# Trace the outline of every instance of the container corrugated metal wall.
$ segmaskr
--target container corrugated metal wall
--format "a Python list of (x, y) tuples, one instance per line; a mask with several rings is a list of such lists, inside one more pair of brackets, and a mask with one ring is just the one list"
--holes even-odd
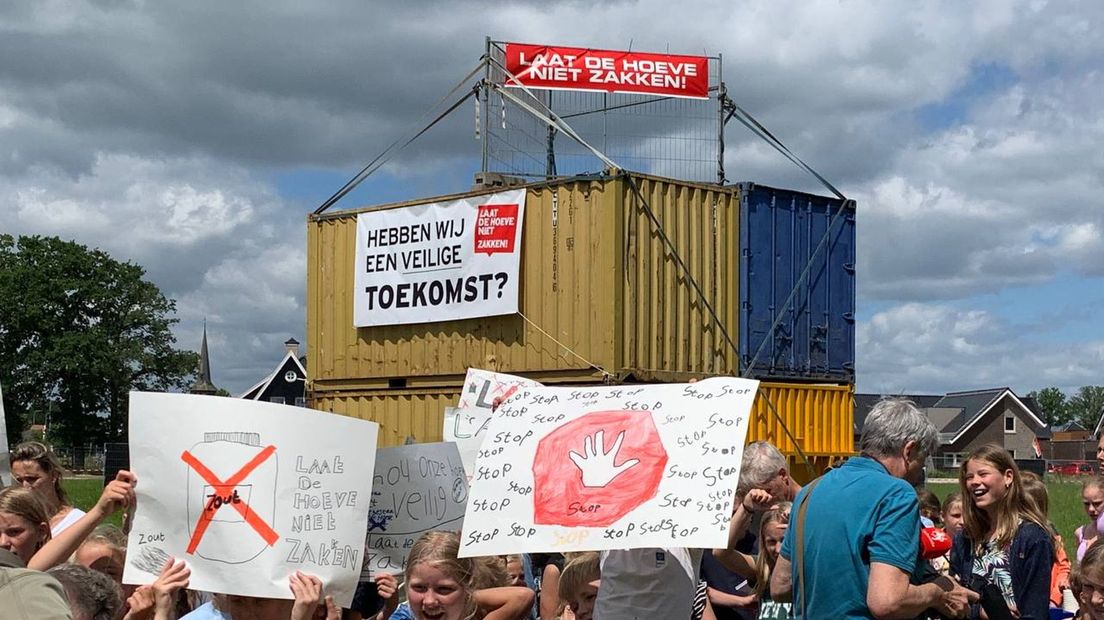
[[(830, 460), (853, 453), (853, 388), (849, 386), (809, 384), (761, 383), (760, 392), (755, 402), (749, 426), (747, 441), (769, 440), (796, 464), (800, 462), (796, 448), (779, 423), (780, 418), (819, 472)], [(379, 442), (380, 446), (401, 445), (408, 436), (419, 442), (442, 441), (443, 413), (445, 407), (454, 406), (459, 401), (461, 385), (449, 387), (418, 389), (392, 389), (346, 392), (315, 392), (310, 406), (317, 409), (374, 421), (382, 425)], [(795, 475), (803, 475), (803, 467), (795, 467)]]
[[(788, 380), (798, 379), (853, 383), (855, 352), (855, 215), (853, 203), (806, 193), (772, 188), (751, 183), (738, 184), (741, 191), (742, 217), (740, 230), (742, 247), (740, 345), (741, 367), (746, 368), (754, 362), (752, 372), (755, 377)], [(788, 307), (785, 303), (811, 259), (811, 266)], [(832, 228), (825, 245), (817, 250), (831, 224)], [(781, 311), (781, 318), (775, 330), (769, 331)]]
[[(731, 188), (674, 183), (650, 177), (636, 177), (636, 189), (645, 200), (639, 200), (633, 187), (626, 182), (624, 203), (628, 206), (624, 266), (625, 277), (621, 342), (623, 372), (638, 380), (666, 380), (714, 374), (738, 375), (740, 361), (735, 347), (738, 336), (739, 240), (740, 206), (738, 195)], [(647, 204), (670, 244), (665, 243), (645, 208)], [(681, 258), (686, 269), (671, 257), (671, 245)], [(700, 296), (690, 280), (700, 287)], [(717, 322), (708, 307), (716, 313)]]
[[(739, 353), (725, 341), (684, 271), (678, 266), (625, 175), (619, 175), (528, 185), (522, 245), (520, 314), (482, 319), (355, 329), (352, 324), (352, 298), (357, 210), (312, 217), (308, 225), (308, 361), (314, 390), (436, 386), (457, 383), (471, 365), (511, 373), (556, 373), (560, 381), (589, 381), (604, 377), (594, 367), (605, 369), (615, 379), (674, 379), (707, 374), (738, 374)], [(732, 339), (737, 339), (739, 204), (737, 189), (685, 183), (633, 174), (634, 182)]]
[(315, 398), (308, 404), (311, 408), (376, 422), (381, 425), (378, 441), (379, 448), (403, 445), (408, 437), (412, 437), (416, 443), (437, 442), (442, 441), (445, 408), (455, 406), (459, 399), (461, 386), (449, 388), (383, 390), (352, 392), (337, 392), (315, 393)]

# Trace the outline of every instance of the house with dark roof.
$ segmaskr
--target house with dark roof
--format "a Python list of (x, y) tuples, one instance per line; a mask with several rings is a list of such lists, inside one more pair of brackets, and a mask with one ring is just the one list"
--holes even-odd
[[(933, 457), (940, 468), (957, 466), (968, 453), (981, 445), (993, 443), (1003, 446), (1017, 459), (1033, 459), (1043, 456), (1052, 433), (1034, 400), (1018, 397), (1009, 387), (948, 393), (944, 395), (893, 395), (893, 397), (910, 399), (926, 412), (940, 433), (940, 450)], [(870, 410), (884, 396), (873, 394), (855, 394), (856, 447), (858, 446), (863, 422)]]
[(1078, 422), (1072, 420), (1063, 424), (1052, 427), (1052, 437), (1046, 458), (1057, 461), (1094, 461), (1097, 445), (1095, 435)]
[(285, 354), (272, 372), (264, 377), (239, 397), (240, 398), (300, 406), (306, 406), (305, 399), (305, 386), (307, 375), (302, 359), (299, 355), (299, 342), (291, 338), (285, 342)]

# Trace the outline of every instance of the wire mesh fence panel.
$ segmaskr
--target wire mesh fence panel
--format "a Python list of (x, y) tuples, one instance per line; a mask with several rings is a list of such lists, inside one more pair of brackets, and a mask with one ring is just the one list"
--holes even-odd
[[(722, 148), (720, 83), (720, 57), (710, 57), (709, 61), (710, 99), (694, 99), (636, 94), (512, 88), (508, 91), (520, 100), (520, 104), (490, 89), (484, 89), (481, 116), (485, 125), (483, 171), (522, 177), (556, 177), (601, 172), (606, 166), (589, 149), (534, 115), (531, 111), (551, 112), (565, 121), (586, 142), (625, 169), (689, 181), (718, 182)], [(503, 69), (504, 48), (502, 43), (491, 42), (488, 81), (500, 85), (506, 84), (508, 76)]]

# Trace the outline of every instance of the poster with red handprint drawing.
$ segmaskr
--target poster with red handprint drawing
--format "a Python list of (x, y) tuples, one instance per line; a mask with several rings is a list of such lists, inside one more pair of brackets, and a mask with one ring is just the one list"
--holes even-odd
[(474, 468), (461, 544), (461, 557), (520, 552), (554, 552), (652, 547), (719, 547), (725, 545), (751, 409), (758, 387), (758, 381), (732, 378), (714, 378), (690, 384), (583, 387), (521, 387), (499, 405), (491, 418)]

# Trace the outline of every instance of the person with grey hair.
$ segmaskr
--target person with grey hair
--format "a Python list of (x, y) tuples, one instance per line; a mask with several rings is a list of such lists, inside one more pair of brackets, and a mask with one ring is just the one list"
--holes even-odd
[(122, 605), (122, 591), (112, 578), (101, 572), (78, 564), (66, 563), (50, 568), (47, 573), (61, 583), (70, 605), (74, 620), (115, 620)]
[(934, 583), (910, 585), (910, 576), (918, 564), (920, 526), (918, 498), (909, 481), (918, 480), (927, 456), (938, 448), (938, 432), (926, 414), (908, 400), (883, 400), (875, 405), (866, 418), (860, 443), (860, 454), (806, 486), (795, 498), (791, 519), (771, 581), (772, 600), (793, 602), (794, 617), (823, 618), (914, 618), (932, 607), (948, 617), (964, 617), (978, 596), (946, 578)]
[(729, 525), (729, 539), (727, 549), (714, 549), (713, 556), (730, 568), (738, 561), (733, 552), (737, 550), (747, 553), (753, 553), (755, 536), (748, 534), (758, 526), (752, 520), (780, 502), (792, 502), (802, 487), (790, 476), (787, 458), (769, 441), (755, 441), (744, 447), (738, 485), (735, 494), (734, 510)]

